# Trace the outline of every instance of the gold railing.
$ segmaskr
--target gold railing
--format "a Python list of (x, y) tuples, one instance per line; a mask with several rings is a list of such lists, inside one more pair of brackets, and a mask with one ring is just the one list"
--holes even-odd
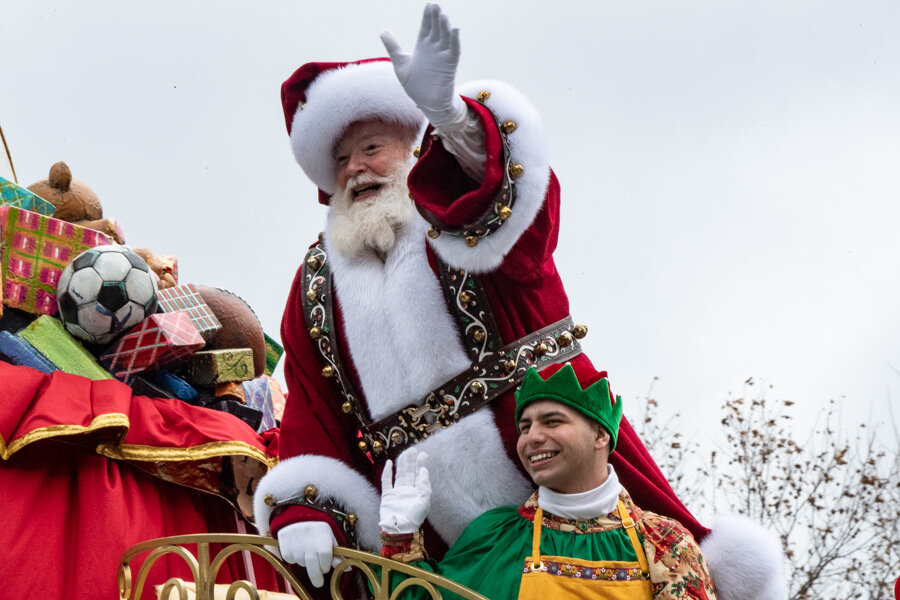
[[(246, 551), (261, 557), (283, 577), (296, 595), (303, 600), (313, 600), (311, 595), (272, 549), (277, 547), (277, 540), (270, 537), (235, 534), (199, 534), (158, 538), (132, 546), (123, 555), (118, 568), (118, 587), (121, 600), (140, 600), (151, 568), (158, 559), (167, 555), (179, 556), (188, 566), (193, 576), (193, 587), (180, 578), (171, 578), (159, 589), (159, 597), (168, 600), (174, 591), (180, 600), (187, 600), (196, 594), (197, 600), (214, 600), (218, 572), (227, 559), (234, 554)], [(332, 571), (330, 582), (331, 597), (335, 600), (343, 600), (340, 590), (342, 577), (349, 568), (356, 568), (364, 574), (369, 583), (375, 600), (397, 600), (405, 589), (417, 587), (423, 588), (433, 600), (441, 600), (441, 588), (468, 600), (488, 600), (487, 598), (453, 581), (430, 572), (372, 554), (344, 547), (335, 547), (334, 556), (344, 559)], [(248, 580), (239, 580), (225, 586), (225, 599), (249, 598), (253, 600), (260, 600), (260, 591)], [(136, 579), (133, 579), (130, 564), (135, 558), (149, 551), (139, 568)], [(392, 590), (389, 583), (392, 573), (402, 573), (407, 577)], [(210, 553), (210, 543), (225, 546), (213, 557)], [(184, 545), (196, 545), (196, 556), (188, 549)]]

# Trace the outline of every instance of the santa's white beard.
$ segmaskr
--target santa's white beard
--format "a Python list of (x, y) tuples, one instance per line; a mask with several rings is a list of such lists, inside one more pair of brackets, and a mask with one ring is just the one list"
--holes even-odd
[[(349, 179), (343, 189), (338, 189), (332, 197), (330, 203), (329, 243), (345, 258), (351, 258), (367, 250), (376, 252), (382, 258), (393, 248), (402, 229), (413, 220), (415, 213), (406, 182), (411, 165), (402, 164), (390, 175), (383, 177), (367, 174)], [(383, 185), (375, 197), (354, 201), (352, 191), (356, 186), (374, 183)]]

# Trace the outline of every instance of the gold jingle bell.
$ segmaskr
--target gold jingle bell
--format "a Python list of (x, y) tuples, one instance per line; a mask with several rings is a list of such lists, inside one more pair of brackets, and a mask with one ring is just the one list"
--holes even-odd
[(535, 355), (539, 357), (544, 356), (548, 352), (549, 348), (545, 341), (541, 341), (540, 343), (535, 346), (533, 351)]
[(476, 329), (473, 334), (473, 339), (478, 342), (482, 342), (485, 338), (485, 334), (484, 330), (480, 329)]
[(351, 402), (347, 401), (342, 404), (342, 410), (343, 412), (348, 414), (352, 412), (353, 410), (353, 406)]
[(364, 452), (368, 451), (368, 445), (366, 441), (362, 440), (358, 442), (358, 446), (360, 450)]
[(507, 135), (512, 133), (517, 129), (517, 125), (514, 121), (510, 120), (505, 122), (501, 124), (501, 130)]
[(315, 500), (318, 494), (318, 491), (316, 486), (312, 484), (308, 484), (304, 489), (304, 495), (307, 499), (311, 500)]
[(567, 347), (573, 343), (574, 339), (572, 334), (565, 330), (557, 339), (557, 343), (562, 347)]
[(318, 269), (321, 264), (321, 260), (316, 256), (309, 256), (306, 262), (308, 268), (313, 269)]
[(309, 334), (312, 339), (319, 339), (322, 335), (322, 329), (318, 327), (313, 327), (309, 329)]
[(384, 449), (383, 444), (379, 441), (375, 440), (372, 445), (372, 448), (375, 454), (380, 454)]
[(470, 302), (471, 300), (471, 295), (469, 292), (463, 291), (459, 293), (459, 299), (461, 303), (466, 304)]
[(512, 209), (507, 206), (502, 206), (497, 212), (501, 220), (502, 221), (506, 221), (512, 214)]
[(483, 394), (484, 390), (484, 385), (479, 381), (474, 381), (470, 384), (470, 388), (473, 393), (478, 395)]
[(485, 90), (483, 90), (477, 94), (476, 98), (479, 102), (483, 103), (487, 101), (490, 97), (491, 95), (489, 91)]
[(518, 178), (522, 176), (524, 172), (524, 166), (518, 163), (511, 163), (508, 168), (509, 175), (513, 178)]
[(440, 230), (433, 226), (430, 226), (428, 230), (427, 231), (427, 235), (432, 239), (437, 239), (440, 235)]
[(475, 235), (465, 236), (465, 242), (468, 247), (476, 247), (479, 242), (479, 238)]
[(585, 337), (588, 331), (587, 325), (579, 324), (573, 328), (572, 333), (576, 339), (581, 339)]
[(306, 296), (308, 301), (311, 302), (316, 302), (318, 298), (318, 294), (316, 290), (315, 289), (311, 289), (307, 291)]
[(269, 494), (265, 495), (264, 500), (265, 505), (269, 506), (273, 506), (277, 503), (276, 502), (273, 496)]
[(508, 359), (503, 364), (504, 368), (507, 373), (511, 373), (515, 370), (516, 366), (516, 362), (514, 360)]
[(347, 521), (350, 527), (355, 527), (358, 521), (358, 516), (354, 513), (349, 513), (347, 516)]
[(335, 371), (334, 367), (330, 365), (325, 365), (327, 366), (323, 367), (322, 372), (321, 372), (324, 377), (329, 378), (333, 377), (335, 373)]
[(403, 438), (403, 434), (402, 434), (398, 431), (394, 431), (391, 435), (391, 439), (394, 444), (399, 444), (402, 442)]

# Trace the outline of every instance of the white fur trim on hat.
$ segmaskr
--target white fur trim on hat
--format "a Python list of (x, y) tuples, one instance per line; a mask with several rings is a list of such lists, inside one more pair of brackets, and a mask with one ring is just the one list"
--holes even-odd
[(269, 522), (272, 508), (265, 503), (265, 497), (270, 496), (278, 503), (301, 496), (309, 483), (317, 486), (319, 498), (332, 498), (347, 510), (358, 515), (357, 530), (358, 540), (362, 548), (376, 552), (380, 547), (379, 513), (380, 496), (373, 486), (359, 473), (341, 461), (323, 456), (299, 455), (282, 461), (261, 479), (254, 495), (254, 515), (256, 526), (261, 535), (269, 535)]
[(531, 225), (543, 205), (550, 176), (550, 172), (542, 120), (536, 109), (524, 95), (507, 83), (493, 80), (483, 80), (465, 83), (457, 91), (464, 96), (475, 98), (480, 90), (490, 91), (490, 98), (484, 103), (501, 122), (512, 120), (517, 124), (517, 129), (508, 136), (511, 160), (524, 166), (524, 174), (516, 180), (517, 196), (511, 215), (496, 232), (481, 239), (476, 247), (467, 246), (464, 237), (445, 235), (428, 240), (443, 261), (454, 267), (462, 268), (474, 274), (489, 272), (497, 268), (521, 236)]
[(377, 118), (419, 130), (425, 123), (425, 117), (405, 92), (396, 77), (391, 63), (386, 61), (348, 65), (323, 72), (310, 85), (306, 93), (306, 103), (298, 107), (293, 119), (290, 138), (295, 158), (308, 177), (322, 190), (329, 194), (334, 194), (336, 174), (333, 154), (334, 148), (346, 128), (354, 122)]
[(715, 584), (717, 597), (721, 600), (781, 600), (786, 597), (783, 550), (776, 536), (748, 518), (738, 515), (719, 515), (714, 521), (711, 533), (701, 542), (701, 549), (707, 562)]

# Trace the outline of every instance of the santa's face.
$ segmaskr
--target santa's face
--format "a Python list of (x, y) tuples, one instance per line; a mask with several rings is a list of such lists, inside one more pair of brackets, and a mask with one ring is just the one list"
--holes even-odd
[(411, 222), (415, 215), (407, 184), (407, 177), (414, 159), (410, 150), (412, 136), (400, 127), (377, 121), (368, 121), (351, 125), (336, 148), (335, 157), (338, 174), (336, 191), (331, 198), (328, 233), (329, 244), (347, 259), (372, 251), (382, 259), (393, 249), (404, 226)]
[(609, 433), (595, 422), (587, 418), (575, 409), (554, 400), (537, 400), (526, 406), (520, 415), (519, 424), (520, 434), (517, 444), (517, 453), (525, 469), (535, 483), (560, 493), (578, 493), (593, 489), (604, 482), (608, 473), (606, 465), (610, 438)]
[(351, 200), (355, 201), (369, 199), (378, 195), (381, 184), (358, 183), (350, 180), (357, 179), (366, 180), (368, 175), (377, 178), (386, 177), (396, 171), (398, 164), (405, 164), (409, 161), (411, 141), (408, 131), (401, 126), (378, 120), (369, 120), (351, 124), (344, 133), (334, 152), (334, 157), (336, 168), (336, 187), (349, 193)]

